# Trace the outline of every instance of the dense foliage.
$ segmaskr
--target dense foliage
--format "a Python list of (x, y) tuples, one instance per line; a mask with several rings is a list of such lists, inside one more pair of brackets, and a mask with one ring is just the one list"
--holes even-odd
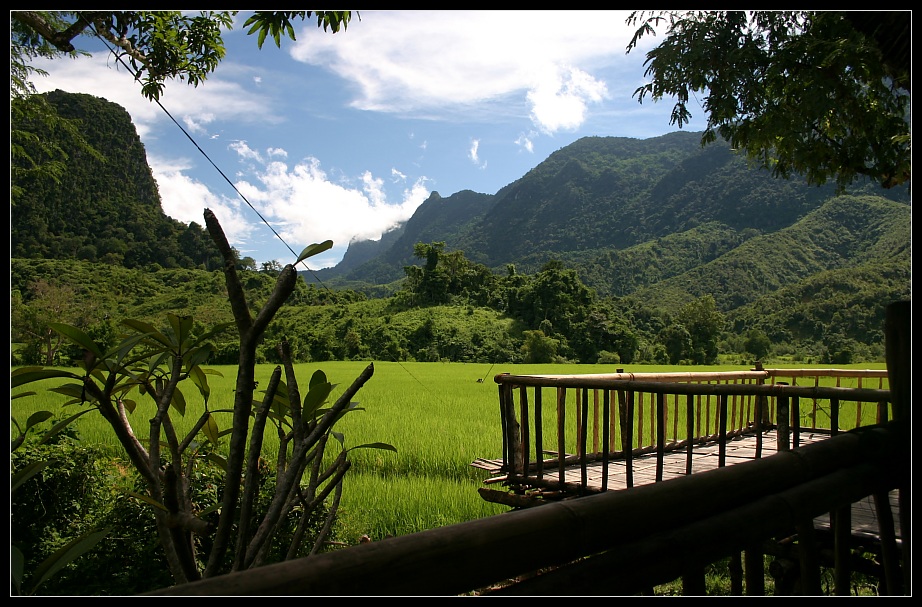
[(681, 127), (690, 119), (689, 100), (701, 105), (708, 121), (701, 143), (724, 139), (779, 177), (802, 175), (811, 183), (820, 184), (833, 179), (841, 189), (865, 175), (888, 189), (911, 180), (910, 87), (911, 11), (727, 11), (637, 11), (627, 21), (638, 28), (627, 50), (631, 51), (642, 37), (662, 31), (665, 39), (646, 54), (646, 82), (635, 93), (639, 100), (676, 99), (670, 122)]
[[(39, 141), (25, 141), (22, 146), (33, 157), (41, 154), (40, 141), (57, 140), (65, 158), (62, 162), (67, 179), (56, 180), (41, 172), (14, 174), (14, 185), (20, 193), (11, 207), (11, 257), (76, 259), (134, 268), (156, 264), (166, 267), (199, 267), (211, 269), (220, 267), (220, 256), (203, 227), (195, 223), (188, 225), (170, 218), (162, 210), (157, 186), (147, 162), (146, 153), (128, 114), (120, 106), (94, 96), (56, 91), (42, 96), (60, 117), (76, 122), (84, 139), (99, 155), (86, 154), (78, 141), (54, 135), (43, 120), (23, 120), (14, 125), (18, 131), (33, 133)], [(13, 166), (24, 166), (14, 157)], [(23, 103), (13, 99), (12, 104), (17, 107)]]
[[(69, 428), (45, 443), (32, 436), (11, 454), (11, 471), (15, 473), (38, 461), (51, 462), (43, 471), (26, 481), (11, 494), (11, 542), (23, 551), (26, 572), (36, 571), (41, 563), (74, 538), (102, 529), (108, 530), (105, 540), (41, 584), (38, 593), (44, 595), (81, 595), (126, 596), (172, 586), (173, 581), (157, 536), (149, 505), (130, 495), (144, 493), (142, 480), (125, 459), (106, 446), (85, 444), (76, 431)], [(224, 474), (218, 465), (201, 456), (194, 461), (190, 485), (194, 488), (193, 500), (201, 508), (220, 500), (219, 492)], [(256, 524), (269, 506), (275, 472), (270, 466), (258, 469), (261, 491), (251, 518)], [(273, 541), (269, 562), (284, 561), (286, 548), (296, 531), (296, 526), (290, 523)], [(309, 534), (316, 535), (322, 526), (323, 512), (311, 521)]]
[[(642, 281), (625, 296), (603, 295), (581, 278), (580, 272), (558, 261), (547, 262), (536, 274), (519, 273), (512, 264), (500, 275), (439, 243), (418, 243), (416, 264), (405, 267), (406, 278), (392, 296), (370, 298), (357, 290), (325, 288), (299, 280), (288, 303), (280, 311), (257, 355), (262, 362), (278, 362), (272, 343), (287, 336), (295, 361), (351, 360), (502, 362), (714, 363), (721, 354), (747, 359), (763, 358), (772, 351), (818, 362), (853, 362), (881, 358), (885, 303), (909, 297), (911, 270), (908, 245), (908, 206), (871, 197), (839, 197), (774, 237), (754, 236), (703, 266), (687, 270), (690, 241), (707, 248), (707, 228), (617, 252), (653, 272), (660, 266), (665, 279)], [(138, 270), (80, 262), (12, 259), (11, 268), (13, 340), (26, 345), (15, 352), (14, 361), (34, 363), (65, 362), (79, 353), (63, 349), (50, 361), (41, 323), (59, 313), (95, 336), (116, 340), (115, 320), (131, 316), (154, 321), (165, 313), (191, 314), (205, 325), (231, 321), (220, 271), (170, 269)], [(242, 282), (253, 301), (265, 300), (274, 282), (274, 271), (242, 270)], [(237, 355), (235, 342), (227, 335), (213, 353), (213, 363), (233, 363)], [(84, 302), (81, 306), (54, 308), (55, 297)]]

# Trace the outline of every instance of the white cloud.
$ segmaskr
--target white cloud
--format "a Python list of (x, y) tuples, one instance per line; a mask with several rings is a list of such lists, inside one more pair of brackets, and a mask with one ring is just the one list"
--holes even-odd
[[(457, 165), (460, 142), (469, 141), (468, 159), (483, 170), (487, 151), (495, 174), (519, 150), (534, 154), (541, 136), (574, 129), (601, 117), (625, 136), (646, 136), (642, 125), (657, 120), (653, 104), (606, 104), (607, 94), (621, 101), (642, 83), (643, 45), (625, 59), (625, 49), (634, 29), (625, 24), (628, 11), (361, 11), (346, 30), (332, 35), (308, 20), (298, 27), (298, 42), (285, 40), (281, 49), (256, 49), (256, 42), (239, 25), (225, 36), (229, 53), (206, 82), (195, 88), (177, 80), (168, 82), (160, 106), (143, 98), (138, 83), (106, 53), (77, 59), (35, 60), (34, 66), (53, 75), (34, 79), (39, 92), (57, 89), (96, 95), (121, 105), (129, 112), (150, 157), (154, 150), (161, 158), (151, 162), (166, 213), (182, 221), (202, 222), (202, 209), (214, 209), (232, 244), (240, 249), (268, 233), (242, 199), (214, 195), (226, 186), (203, 160), (194, 166), (177, 156), (196, 157), (198, 143), (219, 137), (233, 143), (207, 154), (224, 172), (238, 160), (236, 186), (294, 249), (331, 238), (336, 245), (330, 255), (341, 254), (352, 239), (376, 239), (388, 229), (409, 218), (429, 194), (426, 173), (447, 182), (446, 171), (458, 181), (472, 174)], [(412, 118), (412, 158), (400, 144), (405, 130), (378, 130), (387, 117)], [(477, 122), (510, 127), (474, 141), (466, 138), (468, 125)], [(193, 144), (179, 134), (173, 119), (197, 141)], [(358, 122), (365, 131), (358, 137), (351, 128)], [(641, 42), (650, 46), (657, 41), (652, 35)], [(292, 66), (287, 53), (303, 64)]]
[(289, 51), (295, 59), (330, 70), (355, 85), (357, 93), (351, 104), (360, 109), (387, 112), (441, 113), (446, 109), (464, 110), (466, 119), (473, 104), (518, 100), (524, 114), (529, 114), (544, 132), (574, 128), (586, 119), (587, 103), (605, 98), (605, 83), (592, 77), (592, 70), (610, 64), (613, 55), (623, 55), (633, 29), (625, 25), (628, 11), (362, 11), (362, 20), (353, 20), (346, 31), (330, 36), (303, 34)]
[(480, 163), (478, 153), (480, 140), (476, 139), (471, 140), (471, 144), (468, 155), (473, 163), (479, 165)]
[(204, 83), (194, 87), (175, 81), (169, 81), (159, 103), (169, 111), (169, 117), (158, 104), (143, 97), (137, 84), (126, 69), (102, 52), (98, 52), (91, 57), (80, 57), (76, 59), (37, 59), (32, 62), (34, 66), (53, 75), (53, 79), (34, 77), (33, 82), (38, 93), (57, 89), (94, 95), (120, 105), (128, 111), (141, 139), (145, 141), (156, 138), (159, 128), (175, 128), (169, 125), (170, 115), (194, 133), (205, 133), (205, 127), (217, 120), (231, 120), (246, 124), (279, 122), (283, 118), (273, 111), (272, 101), (237, 82), (225, 80), (216, 72)]
[(526, 150), (527, 152), (532, 153), (534, 152), (534, 144), (532, 139), (529, 135), (522, 134), (515, 140), (515, 144)]
[(240, 158), (259, 162), (263, 162), (261, 155), (256, 151), (249, 147), (245, 141), (236, 141), (231, 143), (228, 147), (237, 153)]
[[(387, 231), (410, 218), (429, 194), (424, 178), (416, 181), (410, 189), (404, 190), (403, 199), (396, 203), (388, 203), (383, 187), (383, 180), (375, 177), (369, 172), (363, 173), (361, 188), (353, 188), (331, 182), (316, 158), (308, 157), (291, 167), (280, 161), (269, 162), (253, 175), (255, 181), (243, 180), (237, 182), (236, 187), (275, 228), (290, 247), (297, 251), (311, 243), (332, 240), (338, 249), (338, 256), (330, 265), (335, 264), (341, 257), (346, 245), (353, 240), (377, 240)], [(319, 257), (314, 263), (323, 263)]]
[(599, 102), (608, 96), (607, 89), (604, 83), (595, 79), (585, 72), (574, 67), (548, 74), (526, 95), (531, 107), (531, 116), (533, 123), (543, 131), (552, 134), (560, 130), (575, 130), (586, 120), (587, 106), (589, 102)]
[(205, 225), (203, 213), (206, 208), (214, 212), (229, 242), (236, 244), (245, 243), (252, 232), (252, 228), (238, 200), (219, 197), (212, 193), (207, 186), (190, 178), (184, 174), (190, 167), (181, 160), (169, 160), (152, 157), (149, 162), (161, 196), (161, 204), (165, 213), (173, 218), (186, 223), (196, 222), (200, 227)]

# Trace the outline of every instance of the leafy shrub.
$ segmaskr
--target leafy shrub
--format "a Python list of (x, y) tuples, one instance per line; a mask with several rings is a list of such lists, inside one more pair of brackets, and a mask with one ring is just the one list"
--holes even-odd
[[(65, 567), (40, 587), (38, 595), (131, 595), (171, 586), (174, 582), (159, 542), (151, 507), (129, 495), (144, 493), (144, 483), (134, 469), (107, 448), (83, 444), (75, 431), (67, 429), (46, 444), (39, 444), (38, 438), (27, 439), (11, 456), (11, 471), (15, 472), (32, 462), (45, 460), (53, 463), (11, 493), (11, 542), (24, 553), (26, 572), (35, 571), (40, 563), (71, 540), (93, 530), (108, 528), (113, 530), (100, 544)], [(221, 501), (224, 472), (203, 457), (196, 460), (190, 480), (194, 490), (193, 501), (201, 511)], [(273, 469), (267, 463), (259, 468), (261, 489), (250, 524), (256, 525), (264, 516), (271, 499)], [(288, 544), (296, 531), (298, 517), (288, 517), (285, 522), (286, 528), (273, 540), (266, 563), (285, 561)], [(327, 508), (314, 512), (307, 526), (308, 537), (316, 537), (327, 513)]]

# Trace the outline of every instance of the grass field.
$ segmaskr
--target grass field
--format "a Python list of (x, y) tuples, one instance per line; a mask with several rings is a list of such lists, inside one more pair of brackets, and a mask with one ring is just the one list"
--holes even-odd
[[(393, 445), (398, 452), (367, 449), (351, 451), (353, 467), (346, 479), (341, 507), (338, 536), (342, 542), (355, 543), (363, 533), (374, 539), (395, 536), (498, 514), (509, 509), (483, 500), (476, 491), (488, 473), (469, 466), (477, 458), (500, 458), (502, 446), (497, 386), (492, 376), (505, 372), (516, 374), (559, 373), (565, 374), (614, 372), (610, 365), (502, 365), (447, 363), (410, 363), (374, 362), (374, 374), (353, 400), (365, 409), (348, 414), (335, 429), (343, 433), (347, 447), (380, 441)], [(305, 387), (315, 369), (321, 369), (336, 387), (333, 398), (342, 392), (370, 362), (349, 361), (296, 365), (299, 382)], [(35, 410), (60, 411), (65, 397), (46, 390), (58, 382), (34, 383), (27, 388), (36, 395), (11, 400), (11, 415), (22, 424)], [(212, 392), (211, 409), (229, 409), (232, 404), (236, 367), (217, 366), (223, 377), (209, 376)], [(99, 415), (87, 414), (75, 423), (82, 439), (89, 443), (119, 446)], [(626, 372), (709, 371), (746, 370), (743, 366), (676, 367), (625, 365)], [(179, 432), (190, 426), (201, 410), (197, 392), (189, 387), (186, 393), (189, 409), (186, 419), (175, 422)], [(138, 396), (139, 407), (132, 415), (136, 432), (142, 437), (152, 405)], [(259, 365), (256, 378), (265, 387), (275, 365)], [(865, 363), (844, 368), (883, 369), (885, 364)], [(225, 429), (230, 422), (230, 414), (218, 413), (218, 424)], [(810, 365), (783, 365), (792, 368), (806, 368)], [(61, 411), (61, 418), (76, 411)]]

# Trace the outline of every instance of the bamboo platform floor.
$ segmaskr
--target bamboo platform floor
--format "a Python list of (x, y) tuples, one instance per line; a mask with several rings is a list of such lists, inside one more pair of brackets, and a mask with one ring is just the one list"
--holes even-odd
[[(867, 497), (852, 505), (852, 535), (857, 539), (876, 541), (879, 537), (879, 528), (876, 509), (872, 497)], [(754, 434), (727, 440), (724, 466), (732, 465), (755, 459), (757, 442)], [(692, 447), (692, 474), (717, 468), (719, 463), (719, 444), (713, 443)], [(656, 453), (650, 453), (633, 457), (633, 486), (639, 486), (656, 482)], [(663, 481), (685, 475), (687, 454), (685, 448), (665, 453), (663, 464)], [(625, 463), (624, 459), (608, 463), (608, 490), (628, 490)], [(478, 459), (470, 465), (489, 471), (494, 476), (485, 480), (485, 484), (499, 483), (505, 477), (500, 473), (501, 460)], [(601, 461), (587, 464), (587, 485), (601, 490), (603, 473)], [(762, 435), (762, 458), (776, 454), (777, 439), (774, 430)], [(565, 482), (581, 484), (581, 467), (577, 464), (565, 468)], [(828, 434), (800, 432), (798, 445), (802, 446), (828, 438)], [(560, 476), (556, 461), (545, 465), (543, 477), (555, 480)], [(891, 510), (895, 521), (899, 521), (898, 496), (896, 490), (889, 494)], [(815, 528), (819, 531), (830, 530), (829, 514), (815, 518)], [(896, 524), (896, 539), (900, 542), (900, 528)], [(555, 457), (557, 453), (551, 453), (548, 457)]]

